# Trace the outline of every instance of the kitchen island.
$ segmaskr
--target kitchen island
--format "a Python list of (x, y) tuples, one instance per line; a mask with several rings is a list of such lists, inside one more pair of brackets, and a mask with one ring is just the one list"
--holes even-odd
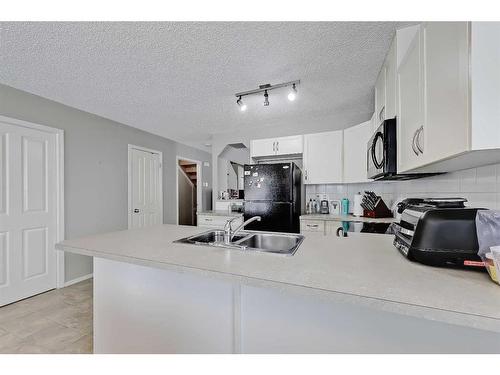
[(392, 245), (392, 236), (363, 234), (344, 238), (309, 232), (294, 256), (289, 256), (173, 243), (178, 239), (203, 232), (201, 228), (185, 226), (160, 225), (150, 227), (109, 233), (64, 241), (57, 245), (57, 249), (94, 257), (94, 353), (423, 353), (500, 352), (500, 288), (491, 282), (486, 273), (429, 267), (406, 260)]

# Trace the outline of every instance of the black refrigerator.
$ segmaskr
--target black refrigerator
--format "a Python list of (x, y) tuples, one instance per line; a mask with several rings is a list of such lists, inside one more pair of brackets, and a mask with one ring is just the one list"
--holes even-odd
[(294, 163), (261, 164), (244, 165), (244, 195), (245, 199), (244, 212), (245, 221), (254, 216), (261, 216), (261, 222), (255, 221), (246, 226), (247, 229), (278, 232), (300, 233), (300, 223), (299, 219), (301, 211), (301, 171)]

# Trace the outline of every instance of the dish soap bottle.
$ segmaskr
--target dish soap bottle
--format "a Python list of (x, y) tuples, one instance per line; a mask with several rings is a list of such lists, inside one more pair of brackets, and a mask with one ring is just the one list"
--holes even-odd
[(347, 198), (343, 198), (341, 202), (342, 211), (342, 215), (348, 215), (349, 211), (349, 200)]

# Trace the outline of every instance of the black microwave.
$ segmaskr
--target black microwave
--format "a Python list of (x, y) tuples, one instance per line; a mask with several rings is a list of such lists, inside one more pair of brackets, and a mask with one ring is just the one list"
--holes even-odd
[(381, 123), (372, 136), (367, 144), (367, 178), (377, 180), (406, 180), (420, 178), (428, 176), (435, 175), (435, 173), (431, 173), (397, 174), (397, 125), (396, 118), (385, 120)]

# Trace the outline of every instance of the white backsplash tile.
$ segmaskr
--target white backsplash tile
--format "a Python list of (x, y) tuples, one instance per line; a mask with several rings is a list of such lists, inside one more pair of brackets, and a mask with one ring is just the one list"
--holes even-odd
[(329, 200), (346, 198), (350, 199), (350, 207), (352, 211), (353, 198), (356, 193), (371, 190), (382, 197), (389, 208), (402, 199), (409, 197), (463, 197), (469, 200), (468, 207), (481, 207), (493, 209), (500, 209), (500, 164), (495, 164), (461, 171), (453, 172), (421, 179), (402, 181), (385, 181), (357, 184), (306, 185), (306, 199), (318, 199), (316, 194), (327, 194)]

